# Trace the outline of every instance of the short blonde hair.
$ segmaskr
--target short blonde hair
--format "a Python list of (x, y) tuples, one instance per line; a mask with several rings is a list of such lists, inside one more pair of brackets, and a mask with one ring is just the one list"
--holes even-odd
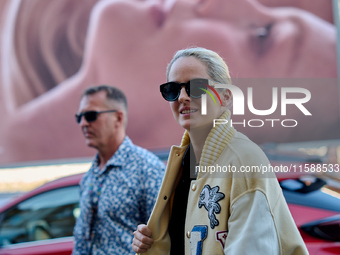
[(167, 67), (166, 74), (167, 81), (169, 81), (169, 73), (174, 62), (178, 59), (182, 57), (194, 57), (199, 60), (206, 65), (208, 73), (212, 80), (219, 83), (224, 84), (231, 84), (231, 78), (229, 73), (229, 69), (227, 65), (223, 59), (216, 52), (200, 47), (193, 48), (188, 48), (177, 51)]

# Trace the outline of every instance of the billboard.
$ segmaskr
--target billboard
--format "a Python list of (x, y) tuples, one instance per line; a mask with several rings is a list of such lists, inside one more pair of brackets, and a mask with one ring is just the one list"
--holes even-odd
[[(178, 49), (194, 46), (204, 47), (218, 52), (229, 66), (233, 83), (241, 89), (246, 98), (244, 115), (235, 117), (236, 128), (258, 144), (271, 142), (280, 143), (336, 139), (340, 138), (339, 99), (336, 50), (337, 36), (331, 0), (247, 0), (204, 0), (200, 1), (178, 0), (101, 0), (0, 0), (1, 13), (0, 114), (0, 166), (25, 162), (79, 158), (93, 156), (96, 151), (86, 147), (81, 131), (74, 118), (83, 90), (89, 86), (107, 84), (119, 87), (127, 96), (129, 107), (129, 117), (127, 134), (135, 144), (151, 149), (164, 149), (180, 142), (183, 130), (174, 120), (168, 103), (160, 96), (159, 85), (166, 81), (165, 72), (167, 64)], [(310, 91), (310, 99), (302, 105), (312, 114), (307, 116), (294, 104), (287, 105), (286, 114), (282, 114), (282, 92), (285, 88), (301, 88)], [(254, 110), (270, 110), (275, 98), (278, 104), (275, 111), (267, 116), (259, 116), (250, 111), (246, 103), (251, 97)], [(296, 100), (305, 97), (303, 93), (291, 93), (286, 95), (286, 99)], [(251, 96), (247, 88), (252, 88)]]

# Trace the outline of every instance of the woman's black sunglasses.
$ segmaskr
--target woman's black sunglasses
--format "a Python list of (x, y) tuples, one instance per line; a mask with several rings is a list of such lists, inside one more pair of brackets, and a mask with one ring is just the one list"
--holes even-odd
[(117, 112), (117, 110), (109, 110), (105, 111), (88, 111), (80, 114), (76, 114), (75, 117), (78, 124), (80, 124), (83, 115), (87, 122), (92, 122), (96, 121), (97, 118), (99, 114), (103, 113), (112, 112)]
[(187, 93), (190, 97), (195, 98), (200, 98), (203, 94), (207, 93), (205, 91), (209, 85), (209, 79), (198, 78), (197, 79), (193, 79), (189, 81), (186, 83), (170, 82), (160, 85), (160, 91), (164, 99), (168, 101), (173, 101), (177, 100), (180, 94), (180, 92), (183, 86), (184, 86)]

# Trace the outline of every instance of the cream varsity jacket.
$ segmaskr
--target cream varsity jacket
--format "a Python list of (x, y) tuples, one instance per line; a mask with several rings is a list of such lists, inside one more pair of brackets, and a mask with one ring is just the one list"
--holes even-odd
[[(191, 182), (191, 187), (188, 200), (184, 238), (185, 242), (185, 254), (206, 255), (224, 254), (233, 255), (244, 255), (248, 254), (271, 255), (277, 254), (284, 255), (293, 255), (309, 254), (293, 220), (275, 175), (249, 172), (252, 166), (269, 165), (269, 161), (261, 149), (246, 137), (229, 126), (221, 125), (212, 129), (205, 143), (199, 165), (197, 179)], [(165, 255), (170, 254), (170, 238), (167, 230), (171, 211), (171, 198), (175, 189), (175, 185), (181, 166), (182, 159), (189, 143), (189, 135), (185, 131), (181, 146), (173, 146), (170, 153), (167, 168), (155, 206), (148, 222), (148, 226), (152, 232), (153, 244), (145, 255)], [(226, 118), (230, 117), (230, 112), (226, 111), (220, 118)]]

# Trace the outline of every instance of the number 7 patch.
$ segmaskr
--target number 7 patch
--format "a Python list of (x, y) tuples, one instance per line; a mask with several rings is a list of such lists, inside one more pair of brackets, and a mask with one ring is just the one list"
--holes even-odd
[(191, 232), (190, 238), (191, 248), (191, 255), (202, 255), (203, 246), (203, 242), (206, 238), (207, 236), (208, 226), (204, 225), (197, 225), (195, 226), (194, 226)]

